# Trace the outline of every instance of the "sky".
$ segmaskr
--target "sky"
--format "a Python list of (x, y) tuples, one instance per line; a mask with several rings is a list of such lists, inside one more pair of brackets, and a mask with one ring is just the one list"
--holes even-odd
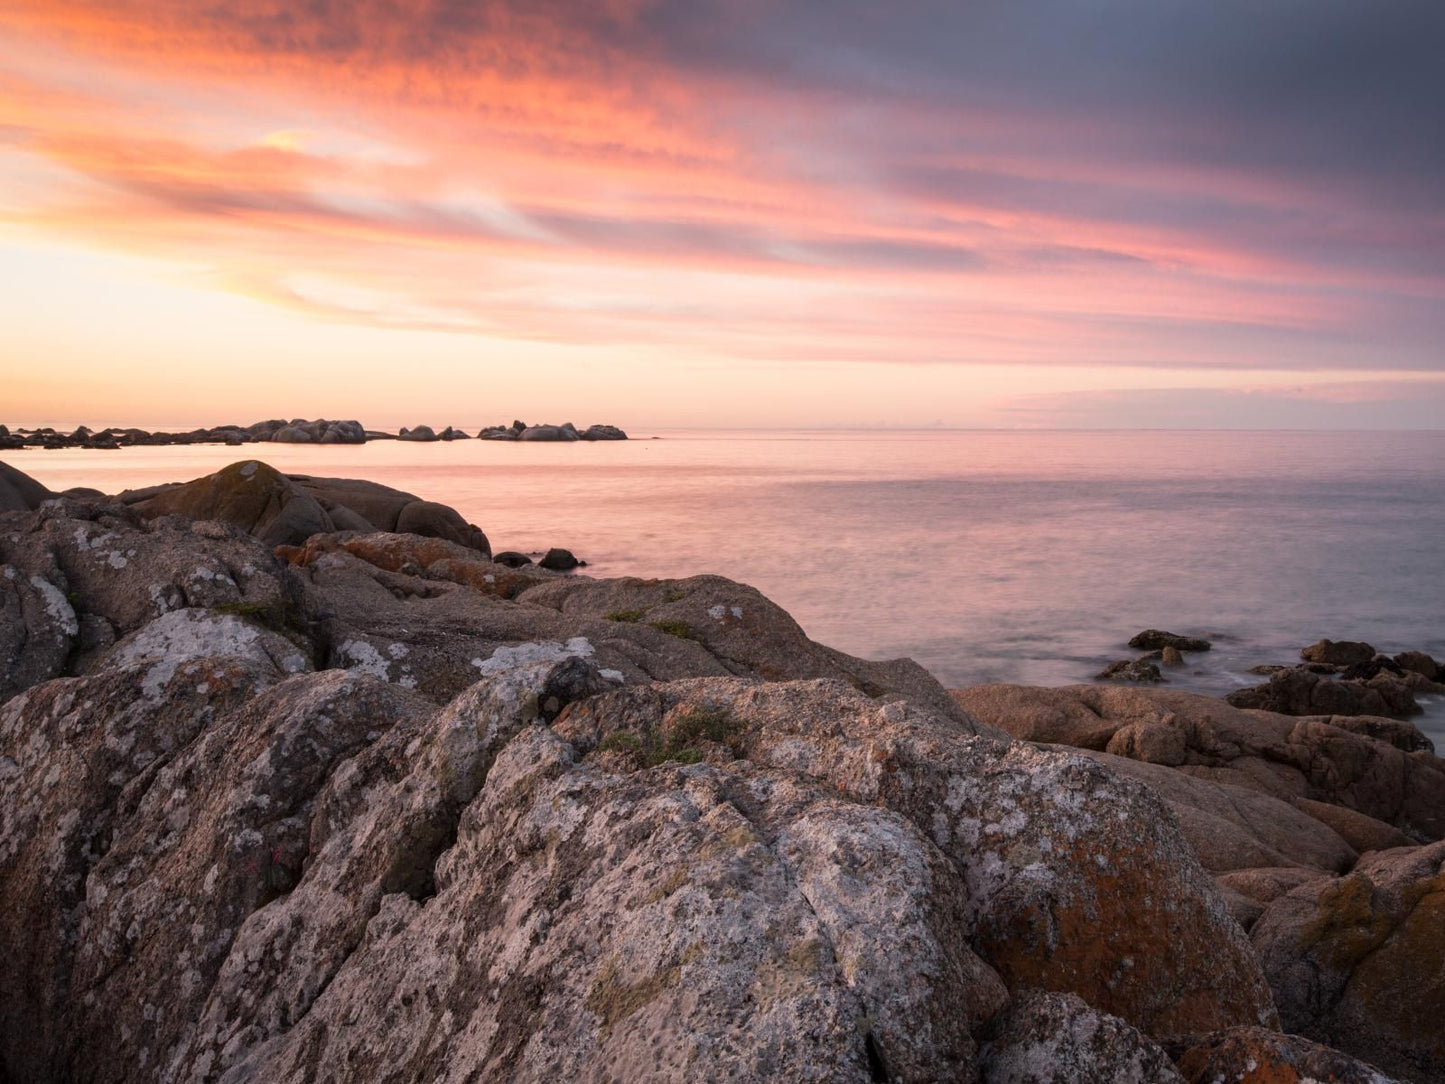
[(810, 0), (0, 0), (0, 421), (193, 426), (274, 417), (356, 417), (373, 426), (565, 419), (639, 426), (858, 425), (1419, 428), (1445, 425), (1445, 5), (1436, 0), (918, 0), (895, 4)]

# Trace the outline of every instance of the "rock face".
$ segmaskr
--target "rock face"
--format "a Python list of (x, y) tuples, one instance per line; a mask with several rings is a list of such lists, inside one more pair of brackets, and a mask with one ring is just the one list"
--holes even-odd
[(1200, 652), (1210, 650), (1212, 646), (1209, 640), (1203, 638), (1184, 636), (1156, 629), (1148, 629), (1137, 634), (1129, 641), (1128, 646), (1137, 650), (1157, 650), (1165, 648), (1173, 648), (1181, 652)]
[(1336, 725), (1339, 716), (1300, 718), (1260, 711), (1244, 711), (1211, 697), (1174, 691), (1090, 685), (1055, 688), (985, 685), (954, 691), (955, 700), (972, 716), (1027, 740), (1072, 745), (1159, 764), (1202, 780), (1254, 789), (1313, 815), (1319, 811), (1298, 800), (1326, 803), (1365, 815), (1386, 828), (1394, 827), (1414, 842), (1430, 842), (1445, 836), (1445, 764), (1427, 752), (1407, 752), (1396, 744)]
[(1285, 1035), (1259, 1028), (1234, 1028), (1207, 1037), (1186, 1051), (1179, 1061), (1179, 1069), (1189, 1084), (1304, 1084), (1311, 1081), (1328, 1082), (1335, 1084), (1397, 1084), (1370, 1065), (1295, 1035)]
[(1183, 1084), (1183, 1079), (1163, 1051), (1122, 1020), (1097, 1012), (1081, 999), (1067, 994), (1031, 993), (1018, 998), (1004, 1016), (995, 1035), (985, 1050), (983, 1084)]
[(122, 494), (120, 499), (132, 505), (145, 518), (177, 514), (198, 520), (217, 520), (235, 525), (274, 546), (300, 544), (313, 535), (341, 530), (396, 531), (446, 539), (486, 554), (491, 551), (485, 535), (446, 506), (422, 500), (412, 494), (365, 481), (284, 475), (266, 464), (254, 460), (233, 464), (214, 474), (180, 485)]
[(1310, 881), (1273, 900), (1253, 928), (1252, 937), (1273, 988), (1285, 1027), (1359, 1057), (1403, 1077), (1428, 1084), (1445, 1080), (1445, 975), (1445, 842), (1429, 846), (1385, 851), (1364, 857), (1354, 871), (1339, 880)]
[(0, 463), (0, 512), (33, 510), (46, 500), (51, 499), (54, 495), (45, 487), (24, 473), (4, 463)]

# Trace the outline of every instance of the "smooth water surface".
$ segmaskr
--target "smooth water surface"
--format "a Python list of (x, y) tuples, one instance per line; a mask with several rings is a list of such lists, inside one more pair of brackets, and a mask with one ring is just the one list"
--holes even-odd
[[(1391, 653), (1411, 647), (1445, 657), (1445, 432), (889, 432), (663, 431), (657, 439), (571, 444), (373, 442), (361, 447), (262, 444), (243, 448), (203, 446), (7, 453), (7, 460), (55, 489), (84, 484), (108, 491), (194, 477), (241, 458), (260, 457), (288, 472), (369, 478), (450, 504), (486, 530), (496, 550), (568, 546), (590, 563), (588, 574), (672, 577), (711, 571), (754, 585), (790, 612), (815, 639), (869, 658), (911, 655), (951, 686), (987, 681), (1057, 684), (1087, 680), (1105, 661), (1130, 655), (1124, 641), (1145, 626), (1209, 635), (1217, 645), (1175, 683), (1214, 692), (1261, 680), (1242, 672), (1253, 663), (1294, 661), (1300, 647), (1319, 638), (1364, 639)], [(1445, 750), (1445, 704), (1432, 704), (1422, 724)]]

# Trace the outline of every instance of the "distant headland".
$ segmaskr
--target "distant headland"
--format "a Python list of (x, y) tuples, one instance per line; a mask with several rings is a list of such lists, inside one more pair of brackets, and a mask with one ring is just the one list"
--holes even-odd
[[(12, 430), (0, 423), (0, 449), (17, 450), (27, 448), (59, 449), (64, 448), (114, 449), (138, 445), (209, 444), (239, 445), (264, 442), (310, 444), (361, 444), (376, 440), (427, 442), (474, 439), (474, 435), (450, 425), (438, 431), (426, 425), (400, 429), (397, 433), (366, 429), (358, 420), (304, 419), (271, 419), (246, 426), (228, 425), (174, 432), (115, 427), (94, 431), (83, 425), (68, 434), (48, 427)], [(477, 440), (540, 442), (608, 441), (629, 439), (625, 431), (611, 424), (595, 424), (580, 430), (572, 423), (531, 425), (516, 419), (509, 425), (484, 426), (475, 436)]]

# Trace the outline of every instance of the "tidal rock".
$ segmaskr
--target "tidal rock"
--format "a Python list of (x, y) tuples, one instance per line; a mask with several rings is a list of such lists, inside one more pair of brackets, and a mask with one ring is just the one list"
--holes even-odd
[(1375, 648), (1368, 643), (1351, 641), (1332, 641), (1328, 639), (1322, 639), (1314, 644), (1302, 649), (1299, 656), (1305, 661), (1343, 667), (1368, 662), (1377, 654)]
[(1178, 1060), (1178, 1070), (1189, 1084), (1307, 1084), (1311, 1082), (1330, 1082), (1334, 1084), (1398, 1084), (1371, 1065), (1295, 1035), (1285, 1035), (1261, 1028), (1241, 1027), (1218, 1032), (1196, 1042)]
[(492, 562), (511, 568), (519, 568), (534, 564), (532, 557), (516, 551), (504, 551), (493, 555)]
[(1408, 651), (1394, 656), (1394, 660), (1402, 669), (1419, 674), (1429, 680), (1437, 681), (1445, 676), (1445, 668), (1431, 656), (1423, 652), (1415, 651)]
[(421, 425), (410, 429), (403, 427), (398, 434), (398, 439), (405, 441), (424, 442), (432, 442), (439, 439), (432, 427)]
[(1265, 684), (1229, 693), (1227, 701), (1235, 706), (1292, 715), (1337, 715), (1400, 716), (1419, 713), (1421, 709), (1409, 685), (1388, 673), (1382, 673), (1367, 681), (1346, 679), (1337, 680), (1304, 667), (1294, 667), (1273, 673)]
[(439, 440), (450, 441), (465, 439), (471, 439), (470, 434), (466, 433), (465, 431), (448, 426), (442, 432), (439, 436)]
[(623, 430), (615, 426), (606, 424), (593, 424), (580, 434), (580, 439), (592, 441), (605, 440), (625, 440), (629, 438)]
[(518, 437), (517, 431), (507, 427), (496, 426), (483, 428), (477, 436), (484, 440), (516, 441)]
[(579, 436), (575, 429), (567, 426), (540, 425), (527, 427), (520, 432), (517, 439), (526, 442), (570, 442), (578, 440)]
[(569, 571), (576, 568), (581, 564), (571, 551), (561, 548), (550, 548), (538, 563), (542, 568), (557, 571)]
[(1164, 666), (1175, 668), (1181, 667), (1185, 665), (1185, 661), (1182, 654), (1179, 649), (1171, 645), (1168, 645), (1161, 649), (1161, 661)]
[(269, 437), (270, 441), (280, 443), (313, 443), (316, 439), (311, 433), (302, 427), (288, 425), (278, 430)]
[(1165, 1052), (1124, 1021), (1096, 1010), (1074, 995), (1031, 991), (1016, 999), (1002, 1016), (994, 1036), (985, 1049), (981, 1084), (1184, 1084)]
[(1148, 629), (1137, 634), (1128, 642), (1128, 646), (1137, 650), (1155, 650), (1170, 647), (1182, 652), (1199, 652), (1211, 650), (1212, 645), (1207, 639), (1179, 635), (1174, 633), (1155, 629)]
[(1120, 660), (1110, 664), (1095, 676), (1095, 680), (1106, 681), (1124, 681), (1136, 683), (1158, 683), (1165, 680), (1158, 667), (1151, 662), (1143, 660)]
[(1368, 854), (1350, 874), (1337, 880), (1309, 882), (1272, 901), (1255, 926), (1251, 936), (1270, 981), (1285, 1029), (1337, 1048), (1405, 1078), (1427, 1084), (1445, 1081), (1445, 1030), (1438, 1025), (1445, 1016), (1445, 842)]

